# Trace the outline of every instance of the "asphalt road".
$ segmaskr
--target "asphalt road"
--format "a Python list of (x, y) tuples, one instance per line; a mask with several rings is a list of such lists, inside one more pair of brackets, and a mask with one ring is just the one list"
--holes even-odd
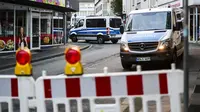
[[(105, 43), (100, 45), (95, 43), (96, 42), (91, 42), (92, 46), (86, 50), (82, 51), (82, 63), (84, 66), (84, 72), (85, 74), (90, 73), (99, 73), (103, 72), (103, 68), (106, 66), (108, 67), (108, 71), (111, 72), (127, 72), (125, 71), (124, 71), (121, 65), (119, 54), (119, 41), (117, 44), (113, 44), (110, 42)], [(33, 67), (33, 76), (35, 79), (42, 75), (42, 70), (46, 70), (47, 71), (47, 75), (57, 75), (62, 74), (64, 73), (64, 69), (66, 62), (63, 55), (59, 57), (53, 58), (46, 60), (38, 62), (32, 63)], [(199, 67), (200, 59), (200, 53), (197, 51), (200, 51), (200, 46), (192, 46), (194, 45), (190, 46), (190, 55), (188, 60), (188, 64), (190, 68), (190, 75), (189, 79), (190, 84), (190, 88), (193, 88), (197, 75), (200, 70), (200, 65)], [(158, 65), (151, 65), (149, 66), (142, 66), (143, 71), (144, 70), (154, 70), (167, 69), (163, 67)], [(0, 74), (14, 74), (14, 67), (3, 70), (0, 71)], [(183, 64), (182, 60), (178, 63), (177, 67), (178, 69), (182, 69), (182, 64)], [(135, 71), (135, 68), (133, 67), (132, 71)]]
[[(103, 68), (106, 67), (108, 67), (108, 71), (111, 72), (127, 72), (125, 71), (124, 71), (121, 65), (119, 54), (119, 43), (117, 44), (113, 44), (110, 42), (108, 42), (104, 44), (99, 45), (94, 42), (91, 42), (92, 46), (91, 47), (87, 49), (82, 51), (82, 63), (84, 67), (84, 72), (85, 74), (92, 73), (99, 73), (103, 72)], [(33, 70), (33, 77), (36, 79), (40, 76), (42, 75), (42, 70), (46, 70), (47, 71), (47, 75), (57, 75), (62, 74), (64, 73), (64, 69), (66, 62), (64, 58), (64, 56), (58, 56), (60, 57), (53, 58), (33, 63), (32, 62)], [(168, 69), (164, 67), (157, 65), (151, 65), (150, 63), (150, 66), (142, 66), (142, 69), (145, 70), (153, 70)], [(6, 69), (0, 71), (0, 74), (14, 74), (14, 67)], [(179, 68), (182, 68), (182, 62), (178, 62), (180, 63), (176, 66)], [(136, 70), (134, 64), (133, 67), (131, 71), (135, 71)]]
[[(82, 64), (83, 64), (85, 69), (87, 69), (87, 65), (88, 66), (98, 63), (96, 62), (101, 62), (101, 60), (117, 55), (119, 52), (119, 44), (106, 43), (106, 44), (99, 45), (94, 43), (91, 48), (85, 49), (87, 50), (82, 51)], [(46, 60), (38, 62), (32, 63), (33, 69), (33, 76), (35, 79), (42, 75), (42, 70), (46, 70), (47, 71), (47, 75), (58, 75), (64, 73), (64, 69), (66, 62), (63, 55), (59, 57), (53, 58)], [(14, 67), (6, 69), (0, 71), (0, 74), (14, 74)], [(87, 73), (86, 71), (85, 73)], [(105, 64), (106, 66), (106, 63)]]
[[(126, 72), (128, 71), (124, 71), (121, 65), (119, 54), (119, 43), (117, 44), (113, 44), (109, 42), (106, 43), (101, 45), (95, 43), (91, 43), (92, 47), (82, 51), (82, 62), (84, 66), (84, 72), (85, 74), (92, 73), (102, 73), (105, 66), (108, 67), (108, 72)], [(46, 70), (47, 71), (47, 75), (58, 75), (63, 73), (64, 71), (64, 67), (66, 63), (64, 57), (64, 56), (54, 58), (38, 62), (32, 63), (33, 67), (33, 76), (36, 80), (40, 75), (41, 77), (42, 70)], [(192, 92), (195, 82), (197, 76), (200, 70), (200, 65), (199, 67), (200, 59), (200, 55), (199, 50), (200, 52), (200, 46), (190, 45), (190, 55), (188, 60), (188, 64), (190, 68), (189, 81), (190, 93)], [(152, 65), (148, 66), (143, 66), (142, 69), (145, 70), (155, 70), (166, 69), (161, 66), (155, 65)], [(7, 68), (9, 69), (2, 70), (1, 69), (0, 74), (14, 74), (14, 68)], [(178, 69), (182, 69), (182, 67), (183, 63), (181, 59), (177, 66)], [(131, 71), (135, 71), (135, 70), (134, 66)]]

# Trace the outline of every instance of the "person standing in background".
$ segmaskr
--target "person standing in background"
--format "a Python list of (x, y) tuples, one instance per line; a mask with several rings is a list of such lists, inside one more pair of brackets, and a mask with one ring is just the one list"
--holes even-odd
[(24, 31), (23, 27), (20, 27), (20, 31), (19, 40), (19, 45), (18, 43), (19, 46), (17, 47), (21, 47), (23, 41), (24, 47), (28, 47), (28, 44), (27, 39), (24, 35)]

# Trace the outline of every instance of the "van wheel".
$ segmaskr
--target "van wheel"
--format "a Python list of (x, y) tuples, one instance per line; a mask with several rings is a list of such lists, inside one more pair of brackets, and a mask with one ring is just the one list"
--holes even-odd
[(76, 36), (74, 35), (73, 34), (71, 38), (72, 42), (77, 42), (78, 40)]
[(99, 44), (103, 44), (104, 42), (104, 40), (102, 36), (99, 36), (97, 37), (97, 41)]
[(122, 67), (126, 70), (130, 70), (132, 66), (132, 64), (130, 63), (125, 62), (121, 60)]
[(113, 39), (110, 41), (114, 44), (116, 44), (118, 41), (118, 39)]

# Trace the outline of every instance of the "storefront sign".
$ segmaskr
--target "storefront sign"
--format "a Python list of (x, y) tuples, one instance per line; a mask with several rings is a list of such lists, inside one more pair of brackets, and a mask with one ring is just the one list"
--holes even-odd
[(161, 7), (168, 8), (166, 7), (175, 8), (179, 8), (183, 7), (183, 3), (182, 0), (178, 0), (178, 1), (173, 2), (163, 5), (158, 6)]
[(170, 3), (168, 6), (171, 8), (178, 8), (183, 7), (182, 1), (176, 1), (178, 2)]
[(65, 7), (65, 0), (29, 0), (32, 1), (43, 3), (54, 5), (58, 6)]

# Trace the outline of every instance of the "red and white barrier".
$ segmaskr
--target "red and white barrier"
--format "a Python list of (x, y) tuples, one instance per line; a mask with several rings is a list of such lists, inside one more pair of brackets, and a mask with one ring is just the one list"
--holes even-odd
[(18, 80), (15, 76), (15, 79), (14, 77), (12, 78), (1, 78), (0, 81), (1, 88), (0, 89), (0, 96), (3, 97), (18, 97), (18, 92), (19, 94), (18, 87)]
[(132, 75), (132, 73), (129, 74), (131, 75), (115, 76), (98, 76), (94, 75), (94, 77), (85, 77), (69, 78), (65, 78), (54, 80), (56, 79), (45, 79), (43, 80), (44, 86), (44, 94), (45, 98), (58, 98), (63, 97), (67, 98), (76, 97), (95, 97), (112, 96), (116, 96), (121, 95), (119, 96), (125, 95), (123, 96), (138, 95), (159, 94), (168, 94), (168, 88), (167, 75), (166, 73), (154, 74), (144, 75), (138, 74)]
[[(31, 77), (17, 77), (13, 75), (0, 75), (0, 103), (7, 103), (8, 105), (8, 112), (13, 112), (13, 99), (18, 99), (20, 103), (20, 112), (27, 112), (29, 111), (29, 107), (28, 98), (31, 97), (35, 97), (35, 82), (33, 78)], [(0, 112), (2, 109), (1, 104), (0, 106)]]
[[(37, 112), (47, 112), (45, 108), (45, 100), (53, 100), (53, 106), (54, 112), (58, 112), (57, 104), (65, 104), (65, 108), (67, 112), (70, 111), (69, 100), (73, 99), (77, 100), (78, 104), (77, 109), (78, 107), (78, 112), (82, 112), (81, 100), (86, 98), (90, 100), (90, 111), (92, 112), (99, 111), (103, 109), (106, 112), (110, 110), (113, 110), (108, 112), (120, 112), (119, 97), (128, 97), (130, 105), (130, 112), (134, 112), (133, 103), (131, 99), (139, 96), (143, 98), (143, 112), (148, 112), (147, 102), (153, 100), (157, 101), (157, 111), (162, 112), (161, 103), (161, 96), (169, 95), (170, 97), (171, 112), (181, 112), (180, 93), (183, 93), (183, 71), (179, 70), (175, 70), (174, 68), (171, 70), (147, 71), (127, 72), (110, 73), (104, 72), (106, 73), (92, 74), (85, 74), (80, 77), (69, 77), (60, 75), (58, 76), (44, 76), (37, 79), (36, 84)], [(99, 98), (111, 98), (111, 97), (116, 99), (116, 104), (112, 105), (97, 105), (94, 103), (94, 99)]]

